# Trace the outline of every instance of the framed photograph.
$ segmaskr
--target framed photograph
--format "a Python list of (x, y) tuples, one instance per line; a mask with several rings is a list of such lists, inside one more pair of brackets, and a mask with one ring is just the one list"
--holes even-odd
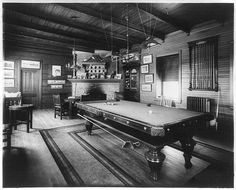
[(21, 60), (21, 68), (37, 69), (40, 69), (40, 61), (25, 60)]
[(54, 77), (61, 76), (61, 65), (52, 65), (52, 76)]
[(4, 78), (14, 78), (14, 70), (12, 70), (4, 69)]
[(14, 79), (4, 79), (4, 86), (7, 87), (14, 87)]
[(141, 73), (149, 73), (149, 65), (141, 65)]
[(152, 54), (147, 55), (143, 56), (143, 60), (142, 63), (144, 64), (148, 64), (153, 62), (152, 58), (153, 60)]
[(151, 92), (152, 90), (152, 85), (150, 84), (142, 84), (141, 86), (141, 90), (147, 92)]
[(62, 89), (63, 87), (63, 85), (51, 85), (51, 89)]
[(4, 69), (14, 69), (14, 62), (12, 61), (4, 61)]
[(144, 77), (145, 84), (146, 83), (153, 83), (154, 81), (154, 74), (146, 74)]

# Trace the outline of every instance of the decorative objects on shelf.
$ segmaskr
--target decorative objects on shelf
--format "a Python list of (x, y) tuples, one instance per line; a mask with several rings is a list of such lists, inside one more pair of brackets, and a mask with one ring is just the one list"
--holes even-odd
[(144, 77), (145, 84), (146, 83), (153, 83), (154, 81), (154, 74), (146, 74)]
[(144, 55), (142, 59), (142, 64), (148, 64), (153, 62), (153, 55), (151, 54), (147, 54), (149, 55)]
[(140, 53), (138, 52), (132, 52), (134, 53), (125, 54), (121, 54), (120, 59), (121, 59), (121, 63), (124, 64), (131, 63), (132, 62), (136, 62), (140, 61)]
[(142, 74), (149, 73), (149, 65), (141, 65), (141, 72)]
[(150, 84), (142, 84), (141, 86), (141, 90), (145, 92), (151, 92), (152, 90), (152, 85)]
[(82, 64), (84, 66), (86, 71), (87, 71), (87, 78), (92, 78), (90, 79), (97, 78), (105, 78), (106, 71), (105, 62), (103, 58), (102, 58), (98, 55), (95, 54), (90, 57), (90, 58), (83, 61)]

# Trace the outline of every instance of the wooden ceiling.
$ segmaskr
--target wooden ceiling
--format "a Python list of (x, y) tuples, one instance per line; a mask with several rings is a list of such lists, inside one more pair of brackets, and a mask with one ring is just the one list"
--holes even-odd
[(117, 51), (127, 47), (127, 42), (130, 47), (135, 44), (140, 44), (149, 36), (160, 39), (164, 41), (167, 34), (180, 30), (189, 34), (194, 26), (204, 22), (214, 20), (223, 24), (227, 19), (233, 19), (233, 4), (227, 3), (188, 3), (186, 4), (176, 3), (87, 3), (3, 3), (3, 19), (4, 45), (43, 49), (47, 51), (52, 51), (60, 53), (66, 53), (70, 54), (73, 47), (80, 51), (108, 50)]

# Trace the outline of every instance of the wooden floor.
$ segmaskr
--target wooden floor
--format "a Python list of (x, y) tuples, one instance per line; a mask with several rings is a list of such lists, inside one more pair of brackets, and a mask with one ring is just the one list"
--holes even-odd
[(35, 187), (39, 186), (40, 187), (67, 186), (67, 185), (59, 169), (47, 147), (42, 138), (39, 132), (40, 129), (46, 129), (64, 126), (77, 124), (83, 121), (80, 119), (68, 119), (66, 118), (61, 120), (58, 116), (55, 120), (53, 110), (47, 109), (43, 109), (41, 110), (35, 110), (33, 114), (33, 129), (30, 130), (30, 133), (26, 133), (26, 125), (20, 125), (17, 130), (13, 131), (12, 138), (12, 148), (10, 152), (6, 151), (3, 152), (3, 160), (7, 159), (7, 161), (3, 167), (4, 174), (3, 181), (3, 185), (7, 186), (20, 187)]
[[(3, 179), (3, 183), (4, 187), (48, 187), (67, 186), (67, 185), (59, 169), (47, 147), (44, 142), (39, 132), (39, 130), (59, 127), (71, 125), (79, 124), (84, 121), (78, 118), (76, 119), (72, 119), (64, 118), (62, 121), (58, 116), (55, 120), (53, 110), (49, 109), (42, 109), (40, 110), (34, 110), (33, 117), (33, 129), (30, 130), (30, 133), (26, 133), (26, 126), (24, 125), (19, 126), (17, 130), (13, 131), (12, 138), (12, 147), (11, 151), (3, 151), (3, 160), (5, 160), (3, 167), (4, 174)], [(217, 171), (215, 169), (211, 169), (206, 171), (196, 180), (191, 182), (186, 185), (193, 186), (203, 186), (208, 184), (205, 184), (211, 181), (206, 179), (209, 175), (216, 174)], [(216, 175), (218, 178), (222, 178), (220, 173)]]

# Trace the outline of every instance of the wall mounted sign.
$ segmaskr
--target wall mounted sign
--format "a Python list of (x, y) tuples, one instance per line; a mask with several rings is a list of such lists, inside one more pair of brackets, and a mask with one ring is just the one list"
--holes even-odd
[(148, 55), (143, 56), (143, 61), (142, 62), (143, 64), (147, 64), (152, 63), (153, 59), (152, 61), (152, 54)]
[(4, 69), (14, 69), (14, 62), (12, 61), (4, 61)]
[(14, 78), (14, 70), (12, 70), (4, 69), (4, 78)]
[(154, 74), (146, 74), (144, 78), (145, 83), (153, 83), (154, 81)]
[(36, 69), (40, 69), (40, 61), (36, 61), (26, 60), (21, 60), (21, 68)]
[(61, 65), (52, 65), (52, 76), (54, 77), (61, 76)]
[(141, 65), (141, 73), (149, 73), (149, 65)]
[(4, 79), (4, 87), (14, 87), (14, 79)]
[(51, 84), (65, 84), (65, 80), (48, 80), (48, 84), (50, 85)]
[(141, 86), (141, 90), (147, 92), (151, 92), (152, 90), (152, 85), (150, 84), (142, 84)]
[(51, 85), (51, 89), (62, 89), (63, 87), (63, 85)]

